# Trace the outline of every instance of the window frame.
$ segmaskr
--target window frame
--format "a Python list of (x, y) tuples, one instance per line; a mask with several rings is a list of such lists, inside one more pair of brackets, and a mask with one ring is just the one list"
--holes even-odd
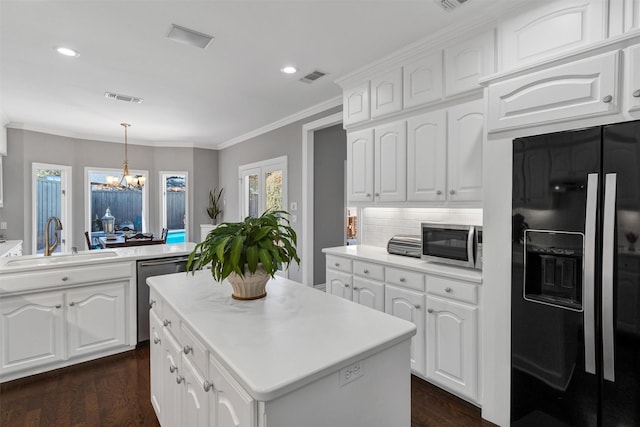
[(70, 252), (73, 245), (73, 219), (72, 215), (73, 211), (72, 196), (72, 166), (36, 162), (32, 162), (31, 178), (32, 182), (32, 195), (31, 250), (32, 255), (38, 255), (37, 250), (37, 186), (36, 171), (41, 169), (56, 170), (61, 170), (60, 180), (63, 199), (60, 206), (60, 218), (63, 229), (60, 232), (60, 241), (59, 245), (61, 253)]
[(243, 220), (248, 207), (246, 206), (247, 200), (244, 191), (244, 176), (258, 172), (260, 193), (259, 204), (259, 214), (262, 214), (266, 208), (266, 181), (264, 178), (266, 173), (281, 170), (282, 172), (282, 209), (288, 212), (288, 175), (287, 170), (288, 156), (283, 156), (266, 160), (238, 166), (239, 176), (239, 221)]
[(185, 179), (185, 221), (184, 225), (185, 235), (185, 242), (189, 242), (190, 229), (189, 224), (190, 213), (189, 206), (189, 201), (190, 183), (188, 171), (159, 171), (159, 194), (160, 216), (160, 220), (161, 228), (167, 228), (167, 224), (165, 188), (166, 178), (170, 176), (180, 175), (184, 175)]

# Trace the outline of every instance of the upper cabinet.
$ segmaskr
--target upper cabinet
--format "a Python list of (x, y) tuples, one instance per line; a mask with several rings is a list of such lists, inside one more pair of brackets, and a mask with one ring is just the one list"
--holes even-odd
[(369, 202), (373, 201), (374, 174), (374, 151), (373, 130), (369, 129), (361, 131), (347, 133), (347, 184), (348, 200), (354, 202)]
[(443, 95), (442, 51), (438, 51), (437, 53), (417, 59), (404, 65), (403, 70), (403, 105), (405, 109), (436, 101), (441, 99)]
[(625, 92), (628, 99), (629, 111), (634, 117), (640, 117), (640, 45), (637, 45), (628, 49), (628, 65), (629, 67), (625, 74), (629, 77), (629, 81), (625, 88)]
[(344, 126), (370, 119), (369, 88), (369, 82), (365, 83), (343, 91), (343, 122)]
[[(535, 62), (549, 57), (556, 56), (603, 39), (605, 31), (606, 2), (602, 0), (563, 0), (550, 2), (531, 2), (534, 8), (503, 20), (498, 27), (498, 31), (502, 55), (502, 70), (508, 70)], [(608, 3), (623, 3), (627, 0), (616, 0)]]
[(469, 38), (463, 42), (447, 48), (444, 50), (445, 82), (445, 95), (450, 96), (470, 91), (479, 88), (478, 80), (482, 77), (495, 72), (495, 38), (493, 30), (483, 34)]
[(374, 178), (375, 200), (381, 202), (406, 201), (406, 124), (403, 120), (375, 128), (374, 133), (375, 140), (374, 149), (375, 166), (374, 171)]
[(370, 83), (371, 99), (371, 118), (374, 119), (392, 113), (401, 111), (403, 106), (402, 99), (402, 68), (397, 68), (392, 71), (375, 78), (371, 79)]
[(407, 122), (407, 201), (432, 201), (445, 200), (447, 149), (446, 111), (442, 110), (410, 117)]
[(484, 126), (484, 100), (477, 100), (451, 107), (448, 112), (448, 199), (456, 201), (477, 201), (482, 200), (482, 163), (483, 143), (485, 131)]
[(612, 37), (627, 33), (640, 28), (640, 0), (611, 0), (609, 3), (609, 37)]

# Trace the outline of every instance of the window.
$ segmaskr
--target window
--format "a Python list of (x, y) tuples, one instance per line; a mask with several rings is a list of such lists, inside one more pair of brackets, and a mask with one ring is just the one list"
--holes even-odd
[(32, 193), (33, 201), (32, 244), (32, 254), (43, 254), (47, 244), (45, 240), (46, 224), (51, 217), (56, 217), (61, 221), (62, 230), (55, 231), (55, 224), (50, 225), (50, 244), (54, 243), (54, 232), (58, 232), (59, 242), (53, 253), (70, 252), (72, 231), (71, 205), (71, 186), (72, 168), (68, 166), (38, 163), (32, 163)]
[(239, 171), (241, 187), (240, 192), (240, 211), (242, 218), (249, 216), (258, 216), (268, 209), (286, 210), (287, 202), (287, 156), (277, 158), (268, 160), (261, 162), (240, 166)]
[(146, 171), (131, 171), (132, 175), (140, 175), (146, 178), (147, 186), (140, 188), (113, 187), (107, 184), (107, 177), (121, 174), (122, 170), (89, 168), (85, 168), (86, 178), (85, 229), (90, 232), (91, 237), (97, 244), (97, 238), (104, 235), (101, 221), (108, 207), (111, 214), (115, 219), (115, 231), (132, 230), (139, 232), (148, 232), (148, 202), (147, 189), (148, 183)]
[(187, 172), (160, 172), (161, 210), (161, 219), (162, 227), (168, 229), (167, 243), (181, 243), (187, 241), (188, 214), (187, 209), (188, 204), (187, 195)]

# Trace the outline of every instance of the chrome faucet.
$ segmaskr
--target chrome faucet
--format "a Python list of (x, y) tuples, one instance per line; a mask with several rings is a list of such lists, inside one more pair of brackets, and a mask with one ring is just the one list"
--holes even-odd
[[(59, 218), (54, 216), (50, 216), (47, 220), (45, 228), (45, 247), (44, 256), (50, 256), (57, 247), (59, 243), (59, 237), (57, 231), (58, 231), (63, 229), (61, 222)], [(55, 222), (54, 240), (53, 244), (50, 244), (50, 228), (51, 222)]]

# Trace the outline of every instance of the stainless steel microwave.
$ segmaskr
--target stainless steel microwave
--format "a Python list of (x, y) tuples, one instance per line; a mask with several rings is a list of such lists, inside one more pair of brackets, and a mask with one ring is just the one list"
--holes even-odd
[(421, 258), (426, 260), (472, 268), (482, 270), (482, 227), (469, 225), (456, 225), (432, 223), (422, 223), (421, 227), (422, 249)]

